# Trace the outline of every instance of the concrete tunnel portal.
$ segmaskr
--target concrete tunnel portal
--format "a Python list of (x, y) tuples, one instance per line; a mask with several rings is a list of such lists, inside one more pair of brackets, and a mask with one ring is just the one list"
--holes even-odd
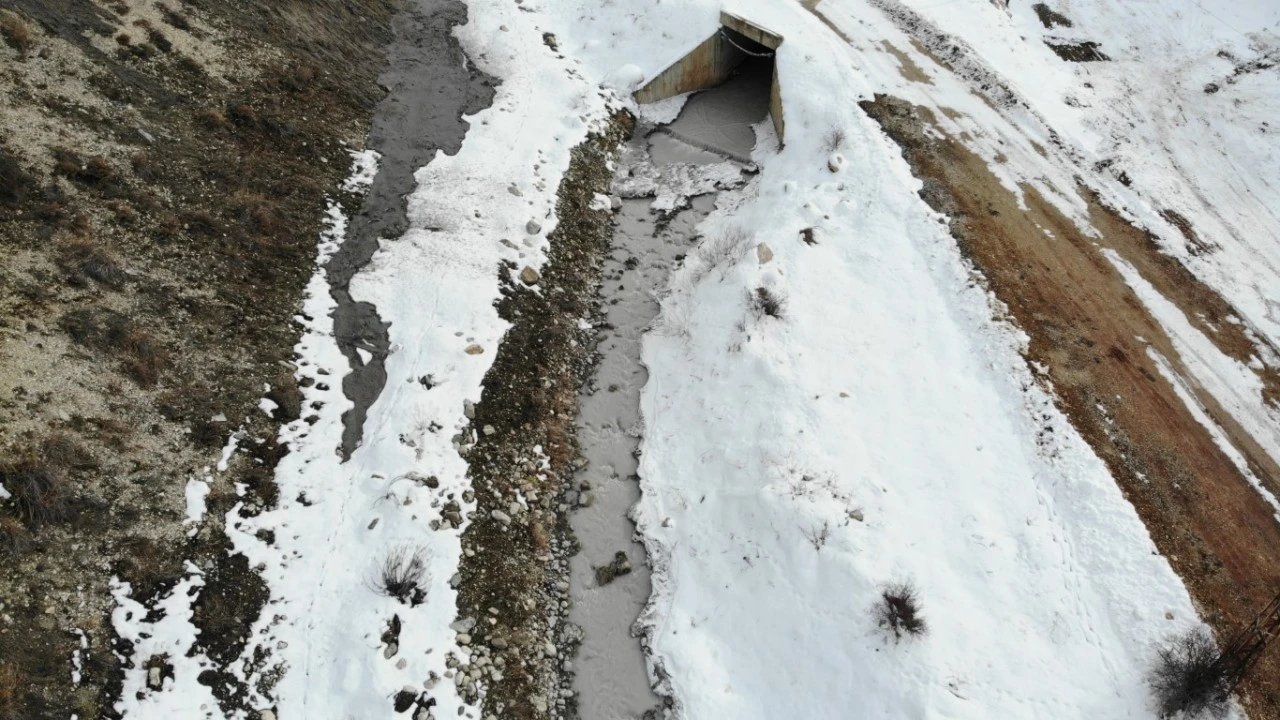
[(759, 68), (764, 65), (771, 74), (769, 114), (780, 143), (784, 141), (784, 121), (781, 100), (781, 89), (773, 54), (783, 41), (781, 36), (737, 15), (721, 11), (720, 27), (709, 37), (636, 91), (633, 96), (638, 103), (650, 103), (685, 93), (712, 88), (724, 83), (741, 67)]

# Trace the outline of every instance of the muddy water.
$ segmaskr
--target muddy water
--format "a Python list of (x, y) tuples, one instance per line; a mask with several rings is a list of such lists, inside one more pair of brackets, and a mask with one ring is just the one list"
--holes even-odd
[[(382, 155), (379, 170), (367, 192), (359, 213), (352, 217), (344, 243), (328, 263), (327, 276), (337, 307), (334, 314), (334, 337), (352, 369), (343, 379), (343, 392), (354, 404), (343, 417), (342, 456), (347, 459), (360, 443), (367, 410), (381, 393), (386, 379), (383, 363), (389, 349), (388, 328), (372, 304), (354, 301), (347, 290), (354, 275), (370, 261), (382, 238), (398, 238), (407, 230), (406, 197), (415, 187), (413, 173), (431, 160), (439, 149), (450, 155), (458, 151), (469, 125), (463, 118), (492, 104), (493, 80), (476, 70), (470, 63), (457, 60), (465, 56), (452, 30), (466, 21), (466, 6), (457, 0), (413, 0), (404, 4), (393, 20), (394, 39), (387, 49), (387, 65), (378, 82), (388, 93), (376, 106), (368, 146)], [(357, 352), (359, 348), (372, 354), (366, 363)]]
[[(690, 206), (662, 224), (646, 198), (626, 199), (615, 217), (614, 245), (604, 264), (602, 294), (604, 316), (597, 349), (601, 357), (595, 377), (581, 393), (578, 438), (588, 466), (576, 478), (586, 486), (575, 498), (581, 506), (571, 515), (571, 524), (583, 550), (571, 561), (571, 621), (584, 628), (584, 638), (573, 667), (582, 720), (619, 720), (639, 717), (662, 706), (662, 700), (652, 692), (640, 640), (632, 635), (632, 626), (650, 595), (650, 579), (643, 546), (636, 541), (629, 511), (639, 498), (636, 457), (641, 427), (638, 398), (648, 376), (640, 361), (640, 337), (658, 313), (657, 297), (681, 256), (692, 250), (696, 226), (714, 206), (714, 194), (691, 198)], [(628, 162), (713, 164), (748, 157), (756, 139), (751, 126), (767, 116), (769, 77), (745, 72), (720, 87), (694, 96), (671, 126), (633, 139)], [(598, 582), (597, 568), (614, 563), (619, 552), (625, 553), (631, 571), (603, 585)], [(618, 173), (629, 171), (624, 162)]]

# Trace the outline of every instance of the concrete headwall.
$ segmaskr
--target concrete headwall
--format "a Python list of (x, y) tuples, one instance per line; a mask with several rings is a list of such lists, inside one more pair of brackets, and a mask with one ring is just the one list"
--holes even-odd
[[(783, 41), (782, 36), (759, 27), (740, 17), (726, 12), (721, 12), (721, 27), (713, 35), (655, 77), (634, 93), (635, 100), (640, 103), (650, 103), (684, 93), (711, 88), (724, 82), (747, 55), (726, 38), (723, 30), (727, 29), (767, 49), (776, 49)], [(770, 114), (780, 142), (784, 139), (784, 127), (780, 85), (775, 67), (773, 74), (770, 101)]]
[(653, 102), (684, 93), (716, 86), (727, 80), (734, 68), (747, 56), (731, 44), (718, 32), (703, 42), (692, 51), (658, 75), (637, 91), (634, 96), (638, 103)]

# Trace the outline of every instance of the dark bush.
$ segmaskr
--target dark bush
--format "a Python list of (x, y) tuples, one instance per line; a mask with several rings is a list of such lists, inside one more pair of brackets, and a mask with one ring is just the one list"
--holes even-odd
[(123, 285), (129, 278), (128, 273), (121, 269), (116, 261), (93, 242), (88, 240), (80, 240), (68, 244), (62, 248), (57, 264), (68, 274), (71, 282), (77, 285), (84, 284), (85, 277), (107, 286), (117, 288)]
[(920, 636), (927, 632), (927, 624), (921, 613), (920, 603), (917, 590), (911, 582), (895, 582), (884, 587), (881, 592), (881, 602), (876, 605), (875, 612), (879, 625), (893, 633), (896, 639), (901, 639), (903, 635)]
[(68, 490), (64, 475), (60, 469), (34, 456), (0, 466), (0, 481), (11, 495), (7, 502), (17, 518), (29, 529), (38, 529), (47, 524), (66, 520), (73, 511), (72, 495)]
[(425, 548), (410, 546), (400, 546), (391, 550), (382, 561), (374, 584), (375, 590), (387, 597), (392, 597), (412, 607), (425, 602), (426, 592), (421, 586), (426, 569)]
[(1173, 638), (1159, 653), (1157, 661), (1147, 680), (1157, 701), (1161, 717), (1172, 717), (1180, 713), (1189, 718), (1209, 717), (1222, 718), (1228, 716), (1230, 688), (1221, 663), (1218, 649), (1210, 633), (1202, 627), (1193, 629)]
[(22, 169), (16, 158), (6, 150), (0, 147), (0, 207), (7, 206), (15, 206), (22, 202), (38, 186), (34, 178)]
[(785, 316), (786, 302), (785, 298), (764, 287), (759, 287), (749, 295), (749, 306), (752, 312), (757, 318), (768, 317), (782, 320)]

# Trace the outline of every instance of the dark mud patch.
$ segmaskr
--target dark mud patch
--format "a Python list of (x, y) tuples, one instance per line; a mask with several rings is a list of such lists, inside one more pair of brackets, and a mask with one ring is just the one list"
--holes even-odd
[[(494, 618), (496, 623), (477, 623), (470, 642), (487, 658), (483, 715), (521, 720), (574, 714), (573, 701), (565, 695), (573, 684), (564, 664), (573, 654), (580, 632), (565, 621), (569, 593), (567, 557), (577, 551), (567, 521), (563, 495), (580, 461), (574, 435), (578, 388), (591, 372), (590, 333), (580, 328), (579, 319), (590, 316), (598, 285), (602, 258), (612, 234), (610, 211), (591, 208), (595, 193), (607, 193), (612, 176), (606, 164), (635, 126), (630, 114), (619, 113), (604, 134), (593, 136), (573, 150), (570, 167), (558, 191), (558, 226), (550, 236), (549, 258), (536, 289), (506, 282), (498, 314), (512, 324), (484, 381), (484, 400), (474, 407), (473, 427), (486, 428), (467, 452), (478, 515), (461, 538), (464, 550), (459, 576), (459, 614), (462, 619)], [(527, 499), (527, 511), (515, 505), (518, 495)], [(464, 686), (464, 696), (475, 691)]]
[[(466, 6), (457, 0), (410, 0), (392, 22), (394, 38), (387, 51), (388, 66), (377, 82), (389, 91), (376, 108), (367, 146), (382, 154), (379, 169), (357, 214), (351, 218), (345, 242), (327, 265), (327, 275), (337, 307), (334, 314), (335, 337), (352, 370), (343, 380), (344, 394), (355, 404), (343, 417), (342, 455), (349, 457), (361, 441), (367, 411), (386, 383), (384, 363), (389, 347), (387, 327), (371, 304), (352, 300), (348, 290), (352, 277), (371, 260), (381, 239), (393, 241), (407, 231), (406, 197), (415, 187), (413, 172), (427, 164), (439, 149), (449, 155), (458, 152), (469, 125), (461, 116), (475, 113), (492, 103), (494, 81), (468, 62), (452, 30), (466, 21)], [(356, 349), (368, 351), (373, 357), (364, 363)]]

